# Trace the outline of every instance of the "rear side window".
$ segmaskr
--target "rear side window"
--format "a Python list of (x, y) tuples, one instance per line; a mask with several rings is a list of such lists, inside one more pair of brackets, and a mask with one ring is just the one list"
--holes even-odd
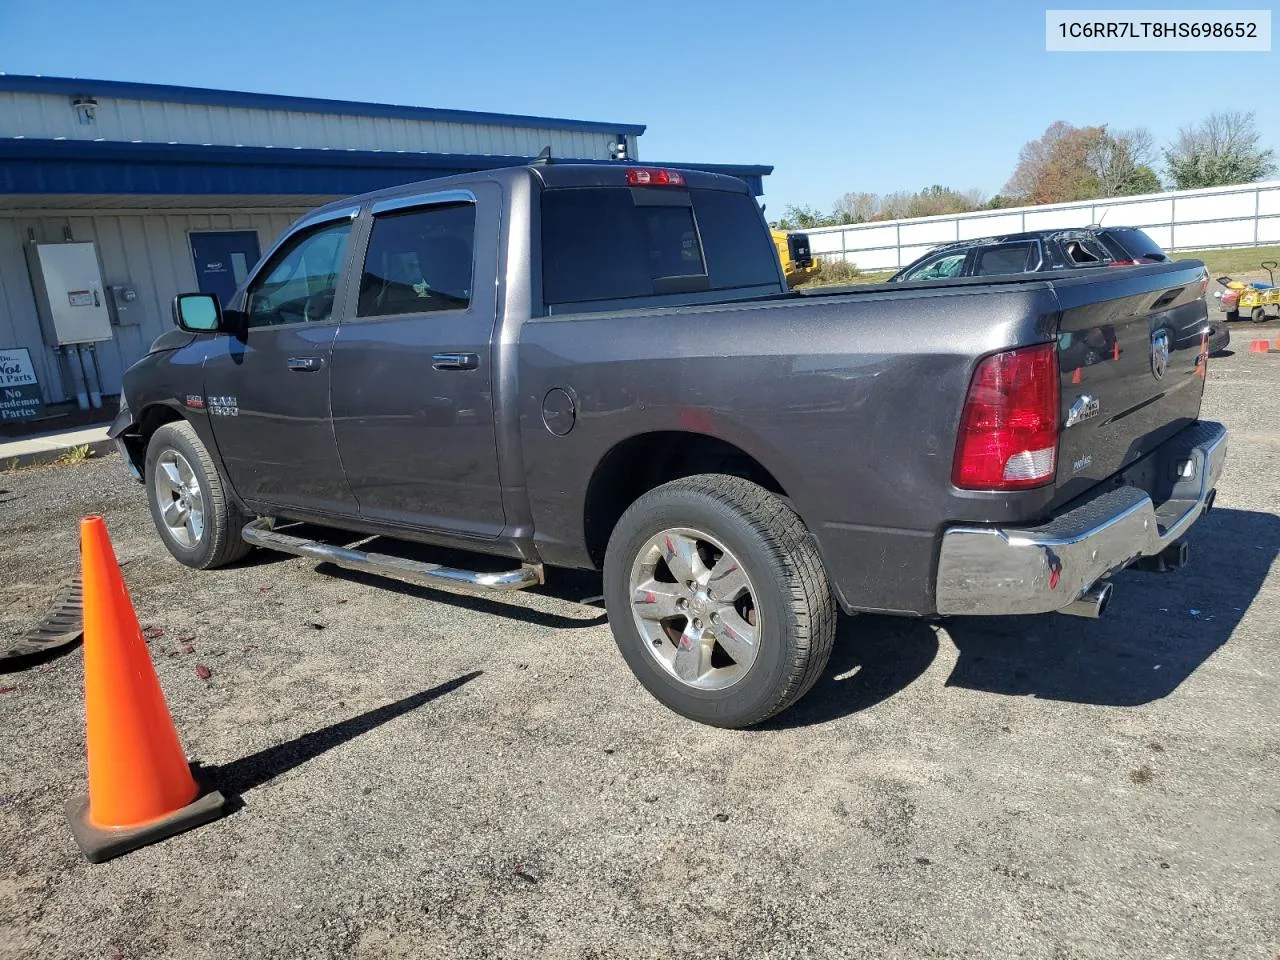
[(1148, 260), (1156, 262), (1162, 262), (1168, 259), (1167, 255), (1143, 230), (1133, 229), (1104, 231), (1103, 238), (1111, 241), (1113, 245), (1119, 246), (1121, 255), (1118, 259)]
[[(671, 292), (724, 289), (778, 283), (776, 255), (754, 199), (746, 194), (709, 190), (637, 192), (639, 204), (630, 187), (553, 188), (542, 193), (543, 298), (548, 304), (557, 304), (642, 297)], [(689, 196), (693, 206), (683, 202)]]
[(1018, 274), (1035, 270), (1039, 266), (1040, 260), (1038, 245), (1033, 241), (995, 245), (978, 252), (974, 275), (984, 276)]
[(377, 216), (374, 220), (361, 281), (357, 310), (357, 317), (381, 316), (467, 309), (471, 301), (475, 207), (471, 202), (419, 208)]

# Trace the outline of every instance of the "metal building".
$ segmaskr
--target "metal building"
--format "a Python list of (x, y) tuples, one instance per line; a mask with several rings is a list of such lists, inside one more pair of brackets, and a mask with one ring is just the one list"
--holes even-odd
[[(556, 158), (601, 161), (638, 158), (639, 125), (313, 99), (150, 84), (0, 74), (0, 420), (32, 416), (39, 396), (46, 403), (79, 398), (82, 404), (118, 392), (122, 373), (171, 322), (170, 301), (177, 292), (199, 289), (229, 296), (245, 273), (292, 219), (321, 202), (394, 184), (527, 162), (548, 145)], [(670, 163), (739, 176), (759, 195), (771, 167)]]

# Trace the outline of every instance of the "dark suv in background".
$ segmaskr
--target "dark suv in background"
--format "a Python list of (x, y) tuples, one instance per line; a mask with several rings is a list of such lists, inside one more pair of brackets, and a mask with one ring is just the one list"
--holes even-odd
[[(1142, 230), (1134, 227), (1082, 228), (1032, 231), (960, 241), (935, 248), (903, 268), (888, 281), (894, 283), (1005, 275), (1087, 268), (1136, 266), (1170, 261), (1169, 255)], [(1229, 346), (1229, 333), (1225, 323), (1209, 320), (1209, 351), (1216, 354)]]

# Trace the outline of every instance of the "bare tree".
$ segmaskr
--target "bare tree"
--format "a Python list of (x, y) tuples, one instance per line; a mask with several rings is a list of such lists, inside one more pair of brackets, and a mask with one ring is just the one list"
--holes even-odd
[(857, 223), (868, 222), (879, 212), (881, 200), (877, 194), (865, 192), (852, 192), (845, 194), (837, 200), (833, 210), (833, 215), (839, 223)]
[(1179, 189), (1248, 183), (1262, 179), (1275, 171), (1274, 150), (1261, 146), (1253, 112), (1224, 111), (1211, 114), (1198, 125), (1181, 129), (1176, 140), (1164, 149), (1164, 156), (1169, 177)]
[(1103, 126), (1086, 148), (1084, 160), (1086, 167), (1096, 181), (1098, 196), (1107, 197), (1159, 191), (1161, 185), (1151, 166), (1154, 153), (1153, 138), (1149, 130), (1142, 128), (1112, 132)]

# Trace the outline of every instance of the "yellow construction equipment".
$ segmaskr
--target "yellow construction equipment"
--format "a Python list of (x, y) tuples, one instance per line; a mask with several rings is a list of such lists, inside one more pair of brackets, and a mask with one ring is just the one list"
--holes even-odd
[(789, 231), (775, 228), (770, 230), (789, 287), (793, 287), (807, 279), (817, 272), (819, 264), (811, 255), (808, 235), (801, 232)]

